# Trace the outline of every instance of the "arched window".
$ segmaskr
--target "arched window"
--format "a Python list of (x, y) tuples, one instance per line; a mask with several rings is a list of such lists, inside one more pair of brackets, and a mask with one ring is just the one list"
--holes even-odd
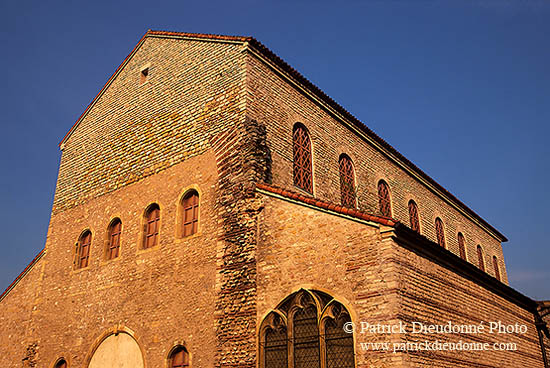
[(410, 200), (408, 204), (408, 208), (410, 221), (411, 229), (417, 232), (418, 233), (420, 233), (420, 224), (419, 220), (418, 209), (416, 204), (414, 200)]
[(495, 274), (495, 278), (500, 281), (501, 281), (499, 269), (497, 257), (495, 256), (493, 256), (493, 265)]
[(465, 260), (466, 260), (465, 240), (465, 239), (462, 233), (460, 232), (459, 231), (457, 238), (458, 238), (458, 242), (460, 254), (460, 257)]
[(312, 162), (312, 157), (311, 142), (309, 134), (306, 128), (301, 124), (297, 123), (294, 127), (293, 132), (293, 171), (294, 185), (310, 193), (313, 193)]
[(119, 257), (120, 241), (121, 232), (122, 224), (120, 218), (116, 218), (110, 222), (108, 232), (108, 236), (107, 259), (113, 259)]
[[(260, 368), (317, 368), (321, 367), (332, 368), (353, 368), (355, 364), (353, 334), (344, 331), (344, 324), (351, 321), (350, 315), (344, 306), (327, 294), (319, 291), (302, 289), (286, 298), (278, 307), (266, 316), (260, 327)], [(288, 358), (293, 356), (293, 362)]]
[(151, 204), (147, 209), (145, 213), (145, 219), (144, 238), (143, 247), (148, 248), (152, 247), (158, 244), (159, 233), (160, 221), (160, 209), (158, 204)]
[(91, 243), (92, 238), (92, 234), (89, 230), (85, 230), (81, 235), (76, 245), (75, 259), (74, 264), (77, 269), (83, 268), (88, 266)]
[(445, 239), (443, 222), (438, 216), (435, 221), (436, 235), (438, 244), (443, 247), (445, 247)]
[(185, 237), (196, 233), (198, 229), (199, 203), (199, 196), (197, 190), (191, 190), (186, 193), (182, 200), (182, 228), (181, 235)]
[(341, 202), (343, 206), (355, 208), (356, 206), (356, 196), (355, 179), (355, 175), (352, 161), (346, 154), (341, 154), (339, 161), (340, 182), (341, 196)]
[(61, 359), (55, 364), (55, 368), (67, 368), (68, 366), (66, 361), (64, 360), (66, 359)]
[(389, 188), (387, 184), (384, 180), (380, 180), (378, 184), (378, 193), (380, 213), (384, 216), (389, 217), (391, 217), (391, 204)]
[(187, 351), (184, 347), (180, 346), (181, 347), (178, 347), (171, 353), (170, 358), (170, 368), (178, 368), (189, 367), (189, 355)]
[(479, 244), (477, 247), (478, 263), (478, 267), (483, 271), (485, 271), (484, 259), (483, 258), (483, 251), (481, 246)]

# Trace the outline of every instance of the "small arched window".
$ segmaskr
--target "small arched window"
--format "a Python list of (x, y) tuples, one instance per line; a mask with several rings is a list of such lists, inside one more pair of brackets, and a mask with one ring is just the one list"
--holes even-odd
[(66, 368), (68, 367), (67, 363), (65, 359), (61, 359), (55, 364), (55, 368)]
[(500, 281), (501, 281), (499, 269), (498, 260), (496, 256), (493, 256), (493, 265), (495, 274), (495, 278)]
[(380, 213), (384, 216), (391, 217), (391, 202), (389, 188), (388, 184), (384, 180), (380, 180), (378, 184), (378, 194)]
[(466, 260), (465, 240), (465, 239), (462, 233), (460, 231), (457, 236), (459, 248), (460, 256), (462, 259)]
[(443, 247), (445, 247), (445, 242), (444, 227), (443, 222), (438, 216), (435, 221), (436, 235), (438, 244)]
[(198, 229), (199, 203), (199, 196), (197, 190), (191, 190), (186, 193), (182, 200), (182, 229), (181, 233), (183, 237), (185, 237), (197, 233)]
[(483, 256), (483, 251), (481, 245), (478, 245), (477, 247), (478, 263), (478, 267), (483, 271), (485, 271), (485, 268)]
[(113, 259), (119, 257), (120, 241), (121, 232), (122, 224), (120, 218), (116, 218), (110, 222), (108, 232), (108, 236), (107, 259)]
[(149, 248), (154, 246), (158, 244), (160, 221), (160, 209), (158, 204), (151, 204), (147, 209), (145, 213), (144, 244), (144, 248)]
[(189, 355), (187, 351), (184, 347), (180, 346), (175, 349), (174, 350), (171, 354), (170, 359), (170, 368), (178, 368), (189, 367)]
[(312, 162), (312, 157), (311, 142), (309, 134), (306, 128), (302, 124), (298, 123), (294, 125), (293, 134), (293, 171), (294, 185), (310, 193), (313, 193)]
[(418, 208), (414, 200), (410, 200), (408, 204), (408, 208), (410, 221), (411, 229), (417, 232), (418, 233), (420, 233), (420, 225), (418, 212)]
[(89, 258), (92, 236), (92, 231), (86, 230), (81, 235), (76, 245), (75, 259), (74, 263), (76, 268), (78, 269), (87, 267), (89, 262)]
[(341, 196), (341, 202), (343, 206), (355, 208), (356, 206), (356, 196), (355, 179), (355, 175), (352, 161), (346, 154), (341, 154), (339, 161), (340, 182)]

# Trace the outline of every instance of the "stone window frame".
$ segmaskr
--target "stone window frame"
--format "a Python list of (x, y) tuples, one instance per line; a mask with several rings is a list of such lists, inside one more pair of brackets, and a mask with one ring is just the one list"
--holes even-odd
[[(104, 248), (103, 261), (113, 261), (119, 259), (121, 256), (122, 247), (123, 229), (123, 223), (120, 216), (115, 216), (110, 220), (106, 231)], [(112, 231), (111, 233), (112, 228), (117, 220), (120, 224), (120, 230), (118, 236), (118, 249), (116, 257), (110, 257), (111, 245)]]
[(478, 268), (483, 271), (486, 272), (484, 256), (483, 251), (481, 244), (478, 244), (476, 248), (478, 260)]
[[(314, 186), (313, 153), (313, 141), (309, 130), (302, 122), (297, 122), (293, 124), (292, 133), (292, 143), (293, 181), (294, 186), (314, 196)], [(309, 157), (309, 164), (304, 165), (300, 164), (299, 166), (297, 162), (298, 148), (306, 148), (309, 152), (303, 153)], [(308, 139), (309, 143), (307, 146), (297, 146), (296, 133), (299, 129), (304, 131), (305, 135)], [(304, 184), (299, 181), (304, 181), (303, 177), (308, 177), (309, 183)]]
[[(463, 260), (468, 261), (467, 251), (466, 238), (463, 232), (462, 231), (458, 231), (457, 234), (457, 242), (459, 251), (459, 255)], [(460, 240), (461, 236), (463, 240), (462, 245)]]
[[(355, 166), (352, 159), (349, 155), (345, 153), (341, 153), (338, 160), (339, 174), (340, 182), (341, 204), (346, 207), (357, 208), (357, 182)], [(343, 162), (349, 162), (349, 171), (345, 172), (346, 167), (343, 167)], [(346, 178), (348, 179), (346, 183)]]
[(446, 242), (445, 231), (444, 227), (445, 227), (443, 220), (439, 217), (436, 217), (435, 222), (434, 220), (435, 227), (436, 239), (438, 244), (442, 247), (446, 249), (447, 249)]
[[(201, 201), (203, 201), (203, 195), (200, 189), (197, 185), (192, 185), (185, 188), (182, 193), (179, 197), (177, 205), (176, 218), (176, 228), (175, 235), (177, 239), (189, 239), (197, 236), (201, 234), (201, 208), (202, 206)], [(184, 235), (184, 222), (185, 210), (183, 204), (184, 199), (193, 192), (197, 193), (198, 198), (197, 211), (197, 217), (196, 221), (197, 227), (196, 231), (193, 233), (188, 235)]]
[[(162, 219), (162, 215), (163, 211), (161, 205), (157, 202), (150, 202), (146, 207), (142, 215), (142, 222), (140, 234), (140, 244), (138, 249), (142, 251), (146, 251), (151, 249), (155, 249), (159, 247), (161, 238)], [(157, 207), (159, 212), (159, 216), (157, 222), (156, 237), (156, 241), (154, 245), (147, 247), (148, 223), (149, 221), (148, 217), (149, 213), (155, 205)]]
[(173, 357), (175, 353), (181, 350), (185, 351), (185, 352), (187, 356), (187, 365), (183, 365), (183, 367), (187, 367), (187, 368), (192, 366), (192, 355), (189, 350), (186, 343), (184, 342), (175, 342), (169, 351), (166, 357), (166, 361), (165, 366), (167, 368), (173, 368)]
[(502, 281), (501, 278), (500, 268), (498, 263), (498, 259), (496, 255), (493, 255), (492, 260), (494, 272), (494, 276), (498, 281)]
[[(391, 189), (387, 181), (383, 178), (377, 181), (376, 191), (378, 200), (378, 208), (381, 215), (383, 216), (393, 218), (393, 213), (392, 198)], [(381, 188), (385, 188), (386, 193), (381, 192)], [(387, 205), (387, 211), (385, 211), (385, 205)]]
[[(80, 234), (76, 243), (75, 243), (73, 255), (73, 270), (76, 271), (87, 269), (90, 265), (91, 252), (93, 240), (93, 231), (89, 228), (85, 228)], [(86, 265), (82, 266), (82, 242), (85, 235), (90, 234), (90, 239), (88, 247), (88, 251), (86, 259)]]
[[(280, 330), (285, 329), (287, 337), (287, 364), (288, 368), (294, 368), (294, 315), (299, 311), (312, 307), (316, 308), (319, 343), (319, 368), (327, 368), (327, 355), (325, 339), (325, 331), (326, 323), (330, 320), (336, 320), (344, 316), (352, 323), (352, 315), (350, 310), (345, 304), (326, 293), (315, 290), (301, 289), (286, 297), (275, 309), (269, 311), (262, 320), (259, 325), (258, 334), (258, 368), (265, 368), (265, 353), (266, 335), (269, 330)], [(353, 367), (357, 366), (355, 346), (355, 334), (351, 333), (352, 341), (351, 346), (353, 350)], [(325, 294), (325, 299), (330, 298), (330, 300), (323, 302), (318, 294)]]

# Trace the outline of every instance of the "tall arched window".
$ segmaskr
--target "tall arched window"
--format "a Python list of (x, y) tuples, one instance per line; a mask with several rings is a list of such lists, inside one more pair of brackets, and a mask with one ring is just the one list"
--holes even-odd
[(170, 356), (170, 368), (178, 368), (189, 367), (189, 355), (187, 351), (183, 346), (180, 346), (173, 350), (173, 351)]
[(294, 185), (310, 193), (313, 193), (312, 162), (312, 157), (311, 142), (309, 134), (306, 128), (302, 124), (298, 123), (294, 125), (293, 134), (293, 171)]
[(61, 359), (55, 364), (55, 368), (66, 368), (68, 367), (67, 363), (65, 359)]
[(341, 154), (339, 161), (340, 182), (341, 196), (341, 202), (343, 206), (355, 208), (356, 206), (356, 196), (355, 179), (355, 175), (352, 161), (346, 154)]
[(384, 216), (391, 217), (391, 202), (389, 188), (388, 184), (384, 180), (380, 180), (378, 184), (378, 194), (380, 213)]
[[(302, 289), (286, 298), (278, 307), (266, 316), (260, 327), (260, 368), (317, 368), (321, 367), (332, 368), (353, 368), (355, 364), (353, 334), (344, 332), (344, 324), (351, 321), (349, 313), (343, 305), (325, 293), (318, 291)], [(288, 358), (293, 356), (293, 362)]]
[(120, 242), (121, 230), (122, 224), (120, 218), (116, 218), (110, 222), (108, 233), (108, 240), (107, 255), (106, 259), (113, 259), (119, 257)]
[(435, 221), (436, 235), (438, 244), (443, 247), (445, 247), (445, 239), (443, 222), (438, 216)]
[(76, 244), (75, 261), (75, 268), (83, 268), (88, 266), (92, 235), (91, 231), (87, 230), (81, 234)]
[(185, 195), (182, 200), (182, 227), (181, 236), (185, 237), (193, 234), (197, 233), (198, 229), (199, 203), (199, 193), (195, 190), (189, 190)]
[(147, 209), (145, 213), (145, 219), (144, 238), (143, 247), (148, 248), (152, 247), (158, 244), (159, 233), (160, 221), (160, 209), (158, 204), (151, 204)]
[(459, 232), (457, 237), (458, 239), (458, 243), (459, 247), (460, 257), (465, 260), (466, 260), (465, 240), (465, 239), (462, 233), (460, 232)]
[(410, 221), (411, 229), (417, 232), (418, 233), (420, 233), (420, 224), (419, 220), (418, 209), (416, 204), (414, 200), (410, 200), (408, 204), (408, 208)]
[(493, 256), (493, 265), (495, 274), (495, 278), (500, 281), (501, 281), (499, 269), (498, 260), (496, 256)]
[(483, 271), (485, 271), (484, 259), (483, 258), (483, 251), (481, 246), (479, 244), (477, 247), (478, 263), (478, 267)]

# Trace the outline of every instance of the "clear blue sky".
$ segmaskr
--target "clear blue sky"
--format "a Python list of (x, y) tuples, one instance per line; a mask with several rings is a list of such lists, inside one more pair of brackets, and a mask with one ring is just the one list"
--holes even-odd
[(533, 298), (550, 299), (550, 244), (545, 234), (550, 203), (546, 184), (549, 180), (550, 92), (550, 1), (481, 0), (477, 1), (344, 1), (337, 3), (333, 1), (179, 1), (170, 2), (106, 1), (71, 2), (65, 1), (4, 1), (0, 12), (1, 46), (1, 106), (0, 185), (2, 236), (0, 264), (0, 287), (3, 291), (44, 245), (60, 158), (59, 141), (147, 29), (254, 36), (302, 73), (508, 237), (504, 250), (511, 286)]

